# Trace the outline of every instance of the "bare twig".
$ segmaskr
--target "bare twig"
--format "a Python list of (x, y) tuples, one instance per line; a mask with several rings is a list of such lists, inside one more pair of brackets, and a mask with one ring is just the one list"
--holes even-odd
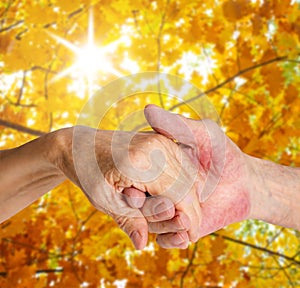
[(2, 126), (19, 131), (20, 132), (25, 133), (36, 136), (42, 136), (47, 133), (42, 131), (26, 127), (16, 123), (13, 123), (3, 119), (0, 119), (0, 126)]
[(277, 257), (276, 258), (273, 254), (272, 257), (279, 267), (279, 270), (283, 272), (283, 273), (287, 279), (289, 283), (290, 287), (295, 287), (295, 285), (290, 276), (287, 272), (285, 267), (282, 266), (278, 260)]
[(227, 104), (228, 103), (229, 103), (235, 92), (235, 88), (231, 89), (230, 88), (230, 93), (228, 97), (227, 98), (227, 103), (226, 102), (224, 103), (221, 109), (220, 115), (220, 119), (222, 119), (223, 115), (225, 109)]
[[(157, 43), (157, 67), (156, 69), (158, 73), (160, 71), (161, 61), (161, 39), (163, 30), (165, 23), (167, 10), (170, 2), (170, 0), (167, 0), (165, 8), (161, 18), (161, 21), (157, 37), (156, 39)], [(164, 105), (161, 92), (160, 85), (160, 81), (158, 81), (158, 91), (160, 104), (163, 109), (164, 107)]]
[[(42, 274), (58, 273), (62, 273), (64, 270), (63, 268), (58, 268), (54, 269), (46, 269), (36, 270), (35, 274), (37, 275)], [(9, 272), (0, 272), (0, 276), (2, 277), (6, 277), (8, 273)]]
[(215, 91), (228, 83), (232, 81), (237, 77), (242, 75), (250, 71), (267, 65), (273, 63), (287, 60), (287, 56), (283, 56), (281, 57), (277, 57), (261, 63), (251, 66), (239, 71), (239, 72), (232, 76), (215, 86), (193, 97), (189, 99), (186, 99), (184, 102), (178, 103), (172, 106), (169, 110), (172, 111), (176, 108), (177, 108), (183, 105), (190, 103), (203, 96), (210, 93)]
[(266, 248), (272, 244), (280, 235), (285, 229), (285, 227), (282, 227), (271, 239), (267, 241), (267, 245), (264, 247)]
[(15, 23), (8, 26), (0, 29), (0, 33), (8, 31), (24, 23), (24, 20), (20, 20), (16, 22)]
[(198, 244), (197, 241), (194, 245), (194, 247), (191, 258), (190, 257), (189, 262), (181, 277), (180, 282), (180, 288), (183, 288), (184, 286), (184, 281), (186, 276), (190, 269), (193, 264), (194, 258), (195, 260), (196, 252), (198, 247), (197, 244)]
[[(174, 105), (169, 108), (169, 111), (172, 111), (179, 107), (192, 102), (205, 95), (215, 91), (232, 81), (237, 77), (243, 75), (243, 74), (260, 67), (273, 63), (281, 61), (292, 61), (288, 59), (287, 60), (287, 56), (283, 56), (281, 57), (277, 57), (261, 63), (248, 67), (244, 69), (215, 86), (193, 97), (189, 99), (186, 99), (184, 102), (178, 103)], [(135, 127), (134, 131), (137, 131), (142, 128), (148, 123), (146, 122), (145, 122)]]
[(68, 195), (70, 203), (71, 208), (77, 222), (78, 224), (79, 220), (79, 217), (74, 205), (73, 197), (72, 197), (70, 189), (68, 187)]
[(74, 238), (73, 239), (72, 250), (71, 254), (71, 258), (70, 258), (72, 270), (75, 276), (79, 283), (82, 283), (82, 280), (80, 276), (77, 272), (75, 265), (75, 261), (74, 258), (76, 254), (76, 247), (77, 241), (80, 235), (83, 230), (84, 226), (98, 211), (97, 209), (94, 209), (81, 224), (77, 231), (77, 232)]
[(21, 242), (8, 238), (2, 238), (1, 241), (2, 241), (13, 244), (14, 245), (23, 247), (28, 248), (31, 250), (37, 251), (41, 253), (42, 254), (46, 254), (52, 257), (55, 257), (60, 258), (69, 256), (69, 254), (58, 254), (54, 252), (50, 252), (48, 249), (44, 249), (33, 246), (30, 244), (25, 243)]
[(4, 98), (7, 100), (9, 104), (17, 107), (27, 108), (31, 108), (38, 107), (34, 104), (24, 104), (18, 103), (11, 101), (8, 97)]
[[(48, 83), (49, 71), (51, 71), (51, 69), (52, 63), (51, 63), (45, 73), (44, 84), (44, 96), (47, 101), (49, 97), (48, 92)], [(48, 116), (49, 116), (49, 120), (48, 131), (50, 132), (52, 130), (53, 120), (53, 114), (51, 111)]]
[(133, 10), (131, 11), (132, 13), (136, 29), (139, 35), (142, 36), (142, 33), (140, 28), (139, 25), (138, 21), (137, 16), (138, 15), (140, 11), (138, 10)]
[(25, 70), (24, 69), (23, 74), (21, 86), (19, 92), (18, 98), (16, 103), (18, 106), (21, 102), (21, 99), (23, 95), (25, 85), (26, 81), (26, 75), (27, 71)]
[(5, 4), (7, 5), (5, 9), (4, 8), (1, 14), (0, 13), (0, 18), (2, 18), (7, 12), (13, 3), (15, 1), (11, 0), (9, 1), (10, 2)]
[(300, 261), (298, 261), (293, 257), (288, 256), (284, 254), (271, 250), (267, 248), (255, 245), (256, 244), (249, 243), (245, 241), (237, 239), (224, 235), (218, 234), (220, 233), (215, 232), (215, 233), (210, 234), (216, 236), (221, 237), (225, 240), (239, 244), (245, 246), (253, 248), (253, 249), (268, 253), (268, 254), (283, 258), (284, 259), (289, 261), (297, 265), (298, 266), (300, 266)]

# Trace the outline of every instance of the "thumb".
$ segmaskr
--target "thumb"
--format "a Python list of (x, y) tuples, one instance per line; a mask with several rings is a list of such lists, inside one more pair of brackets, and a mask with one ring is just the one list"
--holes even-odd
[(148, 122), (155, 131), (169, 138), (177, 141), (181, 143), (192, 147), (196, 147), (195, 130), (199, 129), (199, 122), (196, 126), (195, 120), (189, 119), (177, 114), (172, 113), (152, 104), (145, 106), (144, 114)]
[(178, 141), (182, 148), (187, 153), (191, 160), (196, 166), (203, 169), (206, 175), (205, 183), (203, 187), (198, 188), (198, 194), (201, 202), (206, 201), (211, 196), (218, 184), (225, 164), (226, 139), (225, 135), (215, 122), (208, 119), (199, 121), (191, 119), (189, 119), (177, 114), (171, 113), (155, 105), (151, 104), (146, 106), (144, 113), (147, 120), (155, 131), (171, 139)]
[(146, 220), (140, 211), (141, 217), (129, 218), (125, 216), (117, 216), (115, 219), (119, 226), (130, 238), (132, 242), (137, 250), (142, 250), (147, 245), (148, 237), (148, 225)]

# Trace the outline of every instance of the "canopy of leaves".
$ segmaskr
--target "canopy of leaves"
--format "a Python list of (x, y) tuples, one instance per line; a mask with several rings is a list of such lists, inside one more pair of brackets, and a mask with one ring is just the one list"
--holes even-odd
[[(180, 76), (194, 83), (203, 93), (184, 102), (156, 93), (132, 95), (110, 107), (100, 126), (105, 129), (119, 129), (125, 118), (148, 103), (155, 103), (173, 111), (192, 117), (197, 116), (188, 104), (196, 105), (204, 95), (214, 104), (226, 132), (246, 153), (287, 165), (300, 166), (300, 130), (300, 6), (299, 1), (285, 0), (158, 0), (154, 1), (142, 0), (8, 0), (0, 2), (0, 149), (18, 146), (44, 133), (74, 124), (83, 106), (91, 93), (121, 76), (144, 71), (158, 71)], [(0, 226), (0, 287), (114, 287), (122, 285), (129, 287), (270, 287), (276, 283), (276, 287), (300, 287), (299, 232), (254, 221), (248, 221), (233, 225), (201, 240), (186, 250), (160, 250), (152, 237), (146, 251), (135, 252), (127, 237), (109, 217), (95, 210), (76, 187), (67, 181), (41, 199)], [(84, 67), (79, 60), (92, 33), (102, 57), (97, 69), (91, 71), (91, 67)]]

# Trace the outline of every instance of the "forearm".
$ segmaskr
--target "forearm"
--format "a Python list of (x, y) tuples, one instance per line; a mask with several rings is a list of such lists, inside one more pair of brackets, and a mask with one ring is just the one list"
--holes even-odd
[(250, 214), (250, 218), (258, 219), (281, 226), (300, 230), (300, 169), (276, 164), (272, 162), (251, 157), (249, 157), (252, 176), (252, 186), (251, 201), (252, 205)]
[(56, 148), (57, 139), (57, 132), (53, 132), (28, 143), (17, 148), (3, 151), (0, 152), (0, 177), (1, 181), (0, 192), (0, 223), (15, 214), (22, 209), (29, 205), (41, 196), (64, 181), (65, 177), (57, 167), (53, 164), (53, 160), (58, 152)]

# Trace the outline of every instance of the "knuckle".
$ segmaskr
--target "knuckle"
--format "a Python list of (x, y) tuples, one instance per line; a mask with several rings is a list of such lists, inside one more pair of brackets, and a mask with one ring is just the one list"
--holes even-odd
[(125, 227), (126, 227), (126, 223), (128, 222), (128, 219), (124, 217), (120, 216), (117, 216), (115, 220), (119, 227), (122, 229)]
[(114, 218), (116, 219), (115, 220), (120, 229), (121, 229), (130, 236), (131, 232), (132, 234), (133, 228), (133, 227), (130, 222), (128, 218), (123, 216), (118, 216)]

